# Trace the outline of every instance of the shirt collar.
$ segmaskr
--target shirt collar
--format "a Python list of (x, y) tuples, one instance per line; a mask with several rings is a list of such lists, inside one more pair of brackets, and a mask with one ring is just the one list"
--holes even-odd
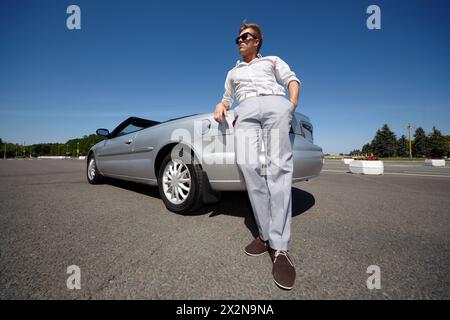
[[(238, 60), (237, 59), (236, 66), (237, 66), (242, 62), (244, 61)], [(257, 58), (262, 58), (262, 56), (259, 52), (256, 57)], [(255, 60), (256, 59), (252, 60), (251, 62)]]

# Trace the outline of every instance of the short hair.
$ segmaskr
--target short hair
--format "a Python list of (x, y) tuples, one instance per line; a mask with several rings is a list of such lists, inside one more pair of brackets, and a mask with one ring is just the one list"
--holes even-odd
[(245, 29), (249, 28), (252, 29), (253, 32), (259, 41), (259, 43), (257, 48), (257, 52), (258, 54), (262, 45), (263, 37), (263, 35), (261, 29), (258, 24), (244, 22), (240, 28), (239, 30), (239, 34)]

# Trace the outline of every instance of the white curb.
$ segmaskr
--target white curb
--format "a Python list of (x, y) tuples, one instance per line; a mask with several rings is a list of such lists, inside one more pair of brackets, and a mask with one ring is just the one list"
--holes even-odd
[(425, 162), (425, 166), (443, 167), (445, 166), (445, 160), (443, 159), (426, 159)]
[(349, 168), (352, 173), (360, 174), (375, 175), (382, 175), (384, 172), (384, 166), (382, 161), (360, 160), (355, 160), (350, 163)]

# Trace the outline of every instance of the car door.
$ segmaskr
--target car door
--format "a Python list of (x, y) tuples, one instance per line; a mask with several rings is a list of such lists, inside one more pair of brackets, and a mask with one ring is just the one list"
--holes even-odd
[(135, 133), (131, 133), (126, 135), (116, 137), (112, 139), (108, 139), (105, 144), (102, 148), (97, 155), (99, 166), (102, 172), (106, 175), (121, 175), (128, 176), (129, 167), (128, 165), (132, 151), (134, 138), (136, 134)]
[(234, 122), (236, 118), (234, 109), (228, 111), (228, 115), (221, 123), (217, 123), (211, 115), (208, 119), (204, 119), (202, 123), (202, 131), (207, 132), (201, 135), (202, 153), (202, 166), (207, 173), (212, 184), (219, 183), (226, 183), (231, 182), (235, 184), (239, 182), (242, 178), (235, 161), (235, 141), (234, 132), (235, 134)]
[(97, 162), (103, 174), (113, 176), (131, 176), (130, 162), (133, 158), (133, 151), (135, 138), (139, 130), (144, 128), (136, 125), (131, 119), (128, 124), (127, 122), (118, 132), (114, 133), (114, 136), (107, 140), (105, 144), (97, 154)]

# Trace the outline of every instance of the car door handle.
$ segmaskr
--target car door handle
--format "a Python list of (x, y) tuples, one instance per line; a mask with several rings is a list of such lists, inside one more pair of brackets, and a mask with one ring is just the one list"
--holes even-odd
[(130, 144), (134, 141), (131, 139), (127, 141), (126, 140), (125, 144)]

